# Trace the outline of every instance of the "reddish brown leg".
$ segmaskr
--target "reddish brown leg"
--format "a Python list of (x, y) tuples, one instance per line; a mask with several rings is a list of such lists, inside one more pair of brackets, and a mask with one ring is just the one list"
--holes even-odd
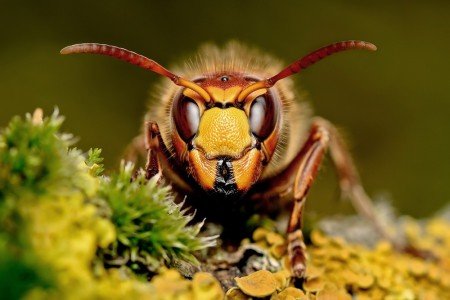
[(294, 183), (294, 206), (291, 213), (287, 229), (288, 245), (288, 251), (292, 272), (294, 276), (300, 278), (304, 277), (306, 262), (306, 248), (303, 237), (302, 228), (302, 216), (304, 204), (307, 194), (317, 174), (318, 169), (322, 160), (329, 141), (329, 135), (325, 128), (314, 124), (309, 137), (304, 146), (299, 154), (300, 160)]
[(339, 176), (340, 186), (343, 196), (349, 199), (358, 213), (370, 221), (380, 236), (389, 241), (399, 251), (403, 251), (422, 258), (431, 259), (435, 259), (432, 253), (414, 247), (413, 245), (396, 240), (394, 236), (388, 232), (378, 216), (372, 201), (365, 191), (362, 185), (354, 163), (347, 149), (343, 140), (334, 126), (329, 122), (321, 118), (317, 118), (314, 123), (327, 129), (330, 134), (330, 140), (329, 144), (330, 154)]
[[(318, 168), (322, 160), (325, 151), (329, 148), (332, 160), (337, 170), (341, 189), (344, 196), (348, 197), (359, 214), (369, 219), (381, 236), (391, 241), (396, 248), (400, 250), (407, 249), (397, 241), (387, 232), (376, 214), (371, 200), (367, 195), (362, 186), (353, 161), (343, 141), (335, 127), (329, 122), (321, 118), (316, 118), (313, 122), (309, 137), (302, 149), (284, 171), (272, 180), (271, 184), (267, 189), (256, 196), (263, 195), (267, 197), (272, 197), (292, 190), (292, 185), (294, 185), (293, 191), (295, 203), (287, 229), (289, 246), (288, 248), (293, 272), (295, 276), (300, 277), (304, 274), (305, 266), (305, 247), (301, 230), (301, 224), (303, 205), (309, 189), (317, 173)], [(291, 181), (295, 174), (294, 182)]]
[(314, 123), (326, 129), (330, 135), (329, 149), (332, 160), (336, 168), (338, 174), (341, 192), (343, 197), (350, 199), (356, 211), (370, 221), (380, 235), (384, 238), (389, 240), (397, 249), (401, 250), (404, 246), (394, 239), (392, 235), (388, 233), (378, 217), (372, 201), (365, 191), (362, 185), (354, 163), (348, 150), (342, 138), (336, 128), (331, 123), (324, 119), (320, 118), (316, 118)]
[(158, 181), (162, 179), (162, 171), (160, 162), (158, 156), (158, 152), (160, 148), (160, 143), (159, 139), (160, 137), (160, 133), (159, 128), (157, 124), (153, 122), (147, 122), (145, 125), (145, 147), (147, 151), (147, 161), (145, 167), (145, 174), (147, 180), (157, 175)]
[[(145, 148), (147, 150), (145, 170), (146, 178), (149, 179), (157, 175), (158, 181), (161, 181), (164, 177), (172, 184), (177, 186), (182, 191), (188, 192), (192, 189), (180, 175), (180, 172), (163, 140), (157, 123), (149, 121), (145, 125), (145, 130), (144, 134)], [(163, 173), (163, 168), (164, 170), (164, 176)]]

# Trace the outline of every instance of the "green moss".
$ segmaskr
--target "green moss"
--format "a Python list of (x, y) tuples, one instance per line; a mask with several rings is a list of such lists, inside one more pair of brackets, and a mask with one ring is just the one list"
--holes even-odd
[[(132, 181), (132, 165), (122, 166), (119, 172), (108, 177), (104, 176), (100, 149), (89, 150), (86, 158), (81, 151), (72, 147), (74, 140), (72, 135), (59, 132), (63, 119), (57, 112), (43, 120), (41, 110), (23, 118), (15, 117), (0, 135), (0, 286), (3, 296), (10, 298), (28, 297), (41, 299), (54, 298), (64, 298), (133, 297), (149, 296), (152, 287), (138, 280), (132, 271), (141, 271), (131, 267), (125, 273), (121, 265), (110, 265), (104, 259), (112, 260), (128, 255), (130, 263), (143, 259), (148, 273), (150, 269), (176, 258), (196, 262), (192, 252), (211, 246), (214, 239), (197, 237), (201, 224), (186, 226), (192, 218), (184, 215), (179, 206), (174, 204), (169, 188), (159, 185), (154, 181), (146, 181), (140, 172)], [(132, 267), (132, 263), (123, 265)]]
[(95, 149), (90, 149), (88, 152), (88, 156), (86, 160), (86, 164), (90, 167), (90, 174), (94, 176), (100, 176), (104, 171), (104, 166), (102, 163), (104, 159), (101, 155), (102, 150), (98, 148), (93, 148)]
[(89, 189), (85, 182), (84, 169), (79, 166), (85, 161), (80, 151), (74, 148), (69, 149), (75, 141), (72, 135), (61, 133), (60, 128), (63, 122), (64, 118), (59, 115), (57, 109), (49, 118), (39, 119), (41, 113), (38, 109), (34, 116), (27, 114), (25, 119), (15, 116), (0, 135), (0, 199), (11, 197), (19, 197), (27, 193), (38, 195), (52, 193), (57, 194), (63, 189)]
[(5, 235), (0, 235), (0, 291), (2, 291), (2, 299), (19, 299), (32, 289), (35, 288), (49, 288), (53, 281), (52, 275), (45, 271), (45, 267), (37, 261), (37, 259), (32, 252), (22, 248), (22, 249), (12, 243), (11, 238)]
[(156, 179), (146, 180), (143, 171), (138, 171), (133, 177), (133, 165), (122, 163), (119, 172), (110, 176), (101, 179), (98, 197), (105, 199), (111, 210), (109, 218), (116, 228), (117, 238), (112, 247), (103, 252), (109, 256), (111, 261), (116, 261), (121, 257), (120, 261), (136, 270), (143, 268), (155, 271), (159, 267), (162, 260), (169, 262), (176, 258), (194, 263), (198, 263), (192, 253), (215, 245), (215, 237), (198, 237), (202, 223), (190, 226), (187, 224), (192, 221), (192, 216), (186, 216), (181, 209), (181, 205), (176, 205), (169, 186), (163, 187), (157, 183)]

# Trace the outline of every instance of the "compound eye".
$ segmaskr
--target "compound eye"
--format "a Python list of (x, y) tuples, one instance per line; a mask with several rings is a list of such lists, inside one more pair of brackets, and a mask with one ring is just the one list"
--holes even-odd
[(181, 137), (184, 141), (188, 141), (197, 133), (199, 125), (200, 117), (200, 110), (198, 106), (193, 99), (183, 96), (177, 102), (174, 107), (174, 117), (177, 130)]
[(259, 138), (265, 139), (271, 134), (275, 127), (277, 121), (278, 113), (278, 108), (272, 99), (266, 95), (261, 95), (254, 99), (251, 106), (249, 120), (251, 129), (253, 134)]

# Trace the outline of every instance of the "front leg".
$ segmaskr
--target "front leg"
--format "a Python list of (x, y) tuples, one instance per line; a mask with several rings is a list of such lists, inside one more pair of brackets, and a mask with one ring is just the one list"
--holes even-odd
[(313, 121), (309, 137), (304, 146), (289, 165), (267, 185), (265, 189), (258, 196), (263, 199), (267, 197), (271, 198), (277, 195), (292, 191), (292, 185), (295, 203), (290, 219), (287, 232), (289, 245), (289, 253), (292, 269), (295, 276), (300, 277), (304, 274), (305, 264), (305, 247), (301, 230), (302, 210), (307, 193), (315, 177), (325, 151), (330, 148), (330, 154), (337, 171), (342, 194), (349, 198), (358, 213), (370, 221), (379, 234), (385, 239), (389, 240), (397, 250), (408, 252), (421, 257), (428, 257), (429, 255), (409, 245), (400, 244), (387, 230), (376, 213), (372, 202), (362, 186), (358, 173), (350, 154), (344, 142), (336, 128), (329, 122), (321, 118), (317, 118)]
[(172, 154), (171, 154), (163, 140), (158, 126), (156, 122), (145, 122), (144, 142), (146, 151), (147, 151), (146, 157), (145, 174), (147, 179), (157, 176), (156, 177), (160, 183), (164, 177), (170, 184), (175, 186), (184, 193), (188, 193), (192, 191), (192, 189), (186, 180), (182, 175), (183, 173), (179, 165)]
[(145, 158), (146, 160), (145, 169), (145, 174), (146, 180), (158, 175), (159, 181), (162, 177), (162, 167), (158, 153), (164, 154), (167, 149), (162, 139), (159, 128), (156, 122), (145, 122), (144, 133), (135, 137), (125, 150), (124, 159), (135, 164), (138, 162), (140, 157)]
[(162, 172), (161, 165), (160, 161), (158, 157), (158, 153), (161, 149), (160, 141), (161, 137), (158, 125), (153, 122), (147, 122), (145, 125), (145, 148), (147, 152), (147, 159), (145, 167), (145, 176), (147, 180), (157, 175), (158, 181), (162, 180)]
[(356, 167), (343, 139), (334, 125), (322, 118), (315, 118), (314, 123), (326, 129), (330, 135), (329, 149), (332, 160), (338, 174), (339, 182), (342, 196), (348, 199), (352, 202), (353, 206), (357, 212), (371, 222), (372, 225), (381, 237), (391, 242), (398, 251), (407, 250), (408, 245), (404, 245), (394, 238), (394, 236), (387, 231), (376, 212), (376, 210), (370, 197), (368, 196), (363, 187), (358, 173)]
[(317, 174), (318, 169), (322, 161), (324, 154), (329, 142), (329, 135), (327, 130), (322, 126), (314, 124), (312, 128), (308, 139), (297, 157), (299, 158), (298, 163), (299, 163), (295, 178), (293, 194), (295, 202), (291, 213), (287, 229), (288, 247), (288, 253), (292, 272), (295, 277), (300, 278), (304, 277), (306, 264), (306, 248), (303, 237), (302, 228), (302, 218), (305, 199), (312, 184)]

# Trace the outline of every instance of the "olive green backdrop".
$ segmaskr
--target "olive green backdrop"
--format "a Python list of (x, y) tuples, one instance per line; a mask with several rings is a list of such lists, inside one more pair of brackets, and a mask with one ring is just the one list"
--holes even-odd
[[(446, 1), (333, 1), (117, 1), (49, 1), (2, 1), (0, 11), (0, 123), (3, 127), (13, 115), (31, 111), (37, 106), (49, 113), (56, 105), (67, 118), (64, 128), (80, 137), (79, 147), (86, 150), (90, 147), (103, 147), (108, 169), (115, 167), (126, 144), (138, 133), (150, 87), (161, 78), (151, 73), (112, 59), (96, 56), (61, 56), (58, 51), (65, 45), (80, 42), (101, 42), (122, 46), (140, 52), (166, 65), (190, 54), (204, 41), (222, 43), (230, 39), (237, 39), (268, 51), (289, 62), (324, 44), (345, 39), (364, 39), (379, 45), (378, 53), (348, 52), (334, 56), (305, 71), (295, 79), (309, 94), (316, 113), (331, 120), (345, 130), (365, 185), (371, 195), (388, 195), (400, 212), (421, 216), (426, 216), (446, 204), (450, 198), (450, 101), (449, 96), (450, 2)], [(348, 210), (348, 204), (336, 201), (338, 194), (333, 172), (328, 161), (322, 171), (308, 204), (308, 211), (323, 213)]]

